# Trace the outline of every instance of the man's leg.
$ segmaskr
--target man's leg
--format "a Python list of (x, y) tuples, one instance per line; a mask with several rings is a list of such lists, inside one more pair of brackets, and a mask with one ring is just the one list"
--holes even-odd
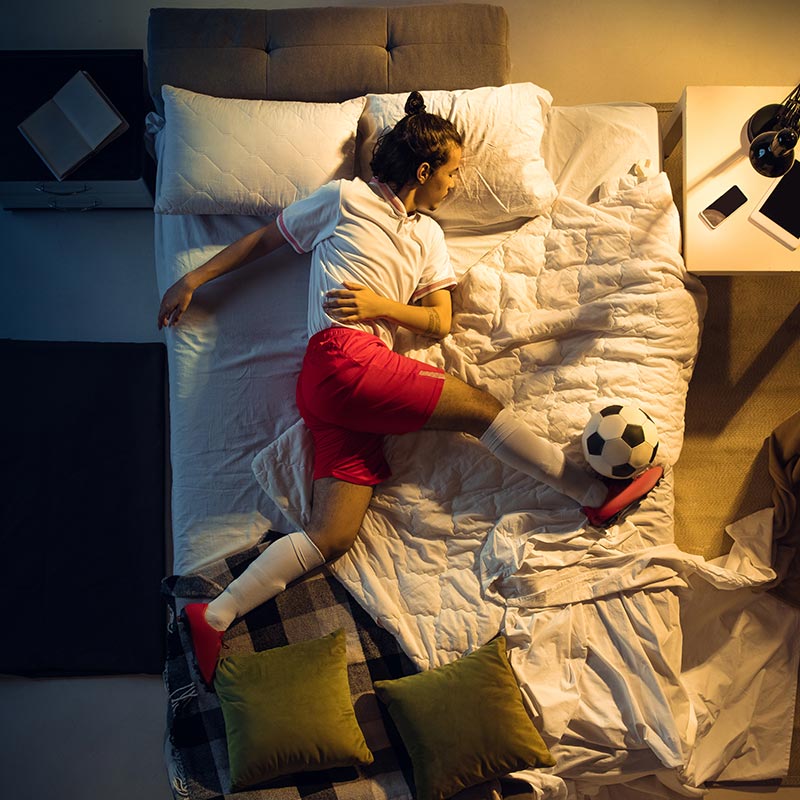
[(309, 537), (320, 550), (326, 561), (334, 560), (344, 554), (352, 545), (360, 529), (373, 493), (374, 486), (355, 484), (330, 477), (316, 480), (314, 484), (311, 520), (307, 532)]
[(372, 495), (373, 487), (357, 485), (329, 477), (314, 482), (311, 520), (307, 532), (299, 531), (280, 538), (268, 547), (239, 578), (235, 579), (218, 598), (209, 604), (207, 619), (216, 629), (225, 630), (236, 617), (242, 616), (284, 590), (287, 584), (319, 566), (342, 555), (352, 544), (357, 534)]
[(549, 485), (585, 506), (600, 506), (608, 493), (606, 485), (566, 458), (561, 449), (551, 442), (533, 433), (524, 422), (489, 393), (475, 388), (447, 374), (439, 402), (425, 427), (430, 429), (463, 431), (477, 437), (500, 460), (508, 465)]
[(373, 487), (349, 483), (333, 478), (315, 480), (310, 524), (306, 532), (298, 531), (276, 540), (236, 579), (210, 604), (191, 604), (185, 608), (200, 671), (207, 683), (211, 683), (221, 647), (222, 635), (236, 617), (242, 616), (280, 593), (291, 582), (326, 562), (339, 557), (351, 546), (359, 530), (372, 495)]
[(662, 467), (651, 467), (630, 480), (604, 482), (593, 476), (565, 457), (561, 449), (549, 441), (535, 434), (512, 412), (491, 395), (468, 385), (458, 379), (447, 375), (439, 402), (425, 427), (429, 429), (458, 430), (469, 433), (478, 438), (499, 460), (520, 471), (545, 483), (580, 503), (591, 524), (600, 527), (608, 526), (629, 510), (656, 486), (663, 474)]

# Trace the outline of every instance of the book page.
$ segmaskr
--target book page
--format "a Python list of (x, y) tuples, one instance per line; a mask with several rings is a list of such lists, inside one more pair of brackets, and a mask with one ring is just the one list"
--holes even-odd
[(53, 100), (87, 142), (92, 150), (96, 149), (102, 142), (124, 122), (115, 110), (111, 108), (89, 79), (82, 72), (78, 72), (66, 85), (56, 93)]
[(78, 162), (86, 157), (91, 151), (90, 147), (55, 103), (50, 100), (42, 106), (19, 125), (19, 129), (43, 160), (59, 179)]

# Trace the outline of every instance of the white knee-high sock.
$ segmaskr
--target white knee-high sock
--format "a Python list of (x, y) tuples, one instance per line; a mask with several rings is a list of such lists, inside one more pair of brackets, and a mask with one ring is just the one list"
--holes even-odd
[(230, 583), (223, 593), (211, 602), (206, 611), (206, 621), (217, 630), (225, 631), (236, 617), (243, 615), (280, 593), (291, 582), (324, 563), (325, 559), (310, 538), (304, 532), (300, 531), (281, 537), (268, 546), (239, 577)]
[(583, 506), (596, 507), (602, 504), (607, 494), (607, 487), (599, 480), (594, 478), (568, 459), (556, 445), (532, 432), (510, 409), (502, 409), (480, 440), (501, 462), (545, 483), (578, 502)]

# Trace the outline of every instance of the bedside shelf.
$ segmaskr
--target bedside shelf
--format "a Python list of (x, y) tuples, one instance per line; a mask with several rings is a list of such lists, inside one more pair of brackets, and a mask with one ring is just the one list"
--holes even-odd
[(152, 208), (154, 204), (151, 184), (144, 176), (136, 180), (107, 180), (85, 181), (74, 180), (56, 181), (0, 181), (0, 205), (4, 210), (25, 209), (40, 209), (85, 211), (103, 208)]
[[(144, 148), (144, 117), (151, 106), (147, 93), (146, 71), (141, 50), (50, 50), (46, 51), (0, 51), (0, 77), (5, 88), (4, 102), (0, 110), (0, 205), (5, 209), (89, 210), (107, 208), (152, 208), (155, 180), (155, 165)], [(94, 155), (64, 181), (58, 182), (15, 126), (54, 95), (78, 69), (84, 69), (97, 81), (130, 125), (128, 130)]]
[[(666, 125), (663, 139), (665, 158), (679, 141), (683, 142), (682, 216), (683, 255), (688, 270), (701, 275), (763, 274), (800, 271), (800, 250), (790, 249), (752, 223), (748, 218), (775, 180), (761, 175), (751, 167), (748, 156), (749, 144), (746, 133), (747, 122), (754, 112), (768, 103), (781, 101), (791, 90), (792, 86), (687, 86)], [(733, 185), (740, 186), (748, 201), (713, 231), (700, 219), (699, 212)]]

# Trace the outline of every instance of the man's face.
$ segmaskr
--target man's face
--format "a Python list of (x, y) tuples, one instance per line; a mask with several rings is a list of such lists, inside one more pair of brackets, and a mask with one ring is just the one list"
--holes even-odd
[(460, 165), (462, 154), (462, 149), (454, 145), (450, 150), (448, 161), (432, 172), (420, 186), (416, 193), (417, 207), (431, 211), (435, 211), (455, 184), (455, 179)]

